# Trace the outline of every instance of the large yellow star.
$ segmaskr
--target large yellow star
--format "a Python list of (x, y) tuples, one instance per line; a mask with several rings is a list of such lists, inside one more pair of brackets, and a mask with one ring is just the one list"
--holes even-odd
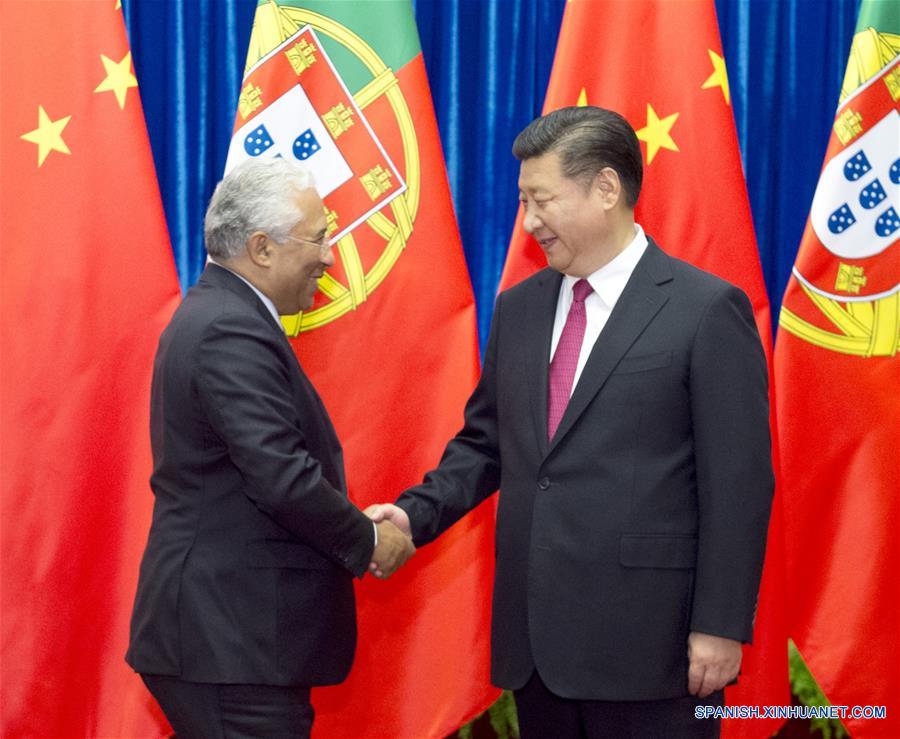
[(647, 164), (650, 165), (660, 148), (664, 148), (674, 151), (680, 151), (672, 138), (670, 132), (680, 113), (674, 113), (661, 120), (649, 102), (647, 108), (647, 125), (636, 132), (637, 138), (647, 143)]
[(67, 116), (54, 121), (50, 119), (43, 107), (38, 106), (38, 127), (31, 131), (20, 136), (20, 138), (38, 146), (38, 167), (42, 165), (51, 151), (56, 151), (70, 155), (70, 151), (62, 138), (62, 133), (72, 116)]
[(702, 89), (707, 89), (715, 87), (721, 87), (726, 104), (730, 105), (730, 92), (726, 68), (724, 59), (714, 51), (708, 50), (709, 57), (713, 66), (713, 72), (707, 80), (702, 84)]
[(586, 107), (588, 104), (586, 92), (586, 88), (582, 88), (577, 100), (576, 105), (578, 107)]
[(109, 91), (114, 92), (120, 108), (124, 109), (128, 89), (137, 87), (138, 83), (131, 71), (131, 55), (130, 50), (120, 62), (115, 62), (101, 53), (100, 57), (107, 74), (106, 78), (95, 88), (94, 93)]

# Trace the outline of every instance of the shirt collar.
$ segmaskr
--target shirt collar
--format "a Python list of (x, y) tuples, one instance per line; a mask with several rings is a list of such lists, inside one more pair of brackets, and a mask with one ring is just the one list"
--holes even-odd
[(208, 261), (233, 274), (250, 287), (271, 314), (278, 325), (283, 328), (277, 309), (271, 299), (259, 290), (259, 289), (243, 276), (212, 258), (211, 257)]
[[(586, 278), (595, 292), (609, 309), (614, 306), (624, 289), (633, 271), (647, 247), (648, 241), (642, 228), (639, 224), (635, 224), (635, 235), (631, 242), (613, 259)], [(564, 283), (566, 292), (570, 295), (575, 284), (581, 278), (568, 275), (564, 275)]]

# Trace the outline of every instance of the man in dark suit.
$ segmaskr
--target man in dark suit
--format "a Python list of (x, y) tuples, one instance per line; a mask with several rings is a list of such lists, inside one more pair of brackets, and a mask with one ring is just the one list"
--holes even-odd
[(498, 296), (480, 382), (467, 404), (464, 427), (448, 445), (439, 466), (393, 504), (380, 506), (375, 515), (411, 532), (418, 547), (431, 541), (499, 487), (492, 635), (492, 681), (515, 691), (523, 737), (650, 737), (717, 736), (718, 724), (693, 718), (696, 704), (722, 702), (722, 689), (738, 675), (742, 642), (750, 641), (773, 490), (768, 414), (766, 363), (749, 300), (738, 288), (665, 254), (633, 221), (642, 178), (641, 152), (633, 128), (617, 113), (586, 106), (556, 111), (534, 121), (517, 137), (512, 151), (521, 162), (519, 185), (526, 229), (544, 249), (549, 267)]
[(371, 560), (387, 576), (414, 551), (408, 537), (387, 521), (375, 524), (348, 500), (340, 444), (320, 398), (302, 370), (277, 318), (310, 307), (321, 273), (333, 263), (323, 206), (307, 171), (284, 160), (250, 161), (235, 168), (217, 187), (205, 217), (205, 241), (211, 261), (162, 334), (154, 365), (151, 406), (153, 517), (136, 596), (127, 661), (140, 674), (180, 737), (308, 737), (313, 717), (308, 688), (343, 681), (350, 668), (357, 640), (352, 577), (364, 575)]

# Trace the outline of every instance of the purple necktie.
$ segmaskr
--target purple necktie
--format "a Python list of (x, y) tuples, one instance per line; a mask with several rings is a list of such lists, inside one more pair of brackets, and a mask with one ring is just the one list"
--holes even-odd
[(549, 373), (548, 418), (548, 439), (552, 441), (561, 420), (570, 397), (579, 357), (586, 328), (586, 314), (584, 302), (593, 289), (587, 279), (581, 279), (573, 286), (573, 300), (553, 358), (550, 364)]

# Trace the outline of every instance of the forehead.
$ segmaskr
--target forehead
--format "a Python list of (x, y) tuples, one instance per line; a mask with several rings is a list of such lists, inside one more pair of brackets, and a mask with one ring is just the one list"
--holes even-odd
[(557, 187), (567, 180), (562, 173), (559, 155), (552, 152), (543, 155), (527, 159), (521, 162), (518, 184), (521, 191), (526, 192)]
[(318, 228), (320, 222), (325, 223), (324, 203), (314, 188), (308, 188), (299, 191), (295, 194), (294, 201), (299, 209), (304, 215), (302, 222)]

